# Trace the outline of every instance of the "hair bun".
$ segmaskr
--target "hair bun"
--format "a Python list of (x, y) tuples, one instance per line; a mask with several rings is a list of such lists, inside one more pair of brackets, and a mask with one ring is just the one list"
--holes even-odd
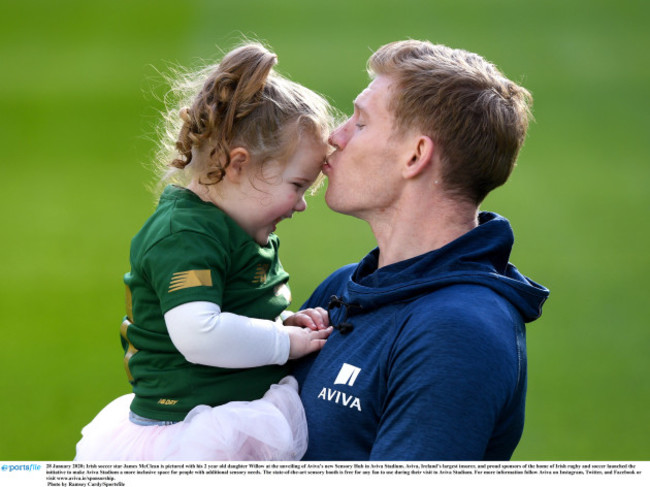
[(213, 95), (217, 101), (228, 106), (227, 112), (233, 111), (237, 114), (243, 108), (246, 113), (249, 104), (258, 100), (265, 85), (269, 75), (277, 61), (277, 56), (260, 44), (255, 43), (242, 46), (227, 54), (219, 64), (218, 73), (213, 86)]

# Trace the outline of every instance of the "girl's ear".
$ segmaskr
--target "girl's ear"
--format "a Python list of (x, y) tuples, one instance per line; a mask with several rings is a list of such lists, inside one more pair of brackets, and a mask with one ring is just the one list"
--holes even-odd
[(434, 154), (435, 146), (431, 138), (422, 134), (415, 139), (415, 145), (409, 159), (403, 169), (402, 175), (407, 179), (416, 177), (423, 173), (432, 163)]
[(250, 153), (244, 147), (236, 147), (230, 151), (230, 163), (225, 171), (225, 177), (230, 181), (237, 184), (240, 180), (243, 174), (247, 169), (251, 161)]

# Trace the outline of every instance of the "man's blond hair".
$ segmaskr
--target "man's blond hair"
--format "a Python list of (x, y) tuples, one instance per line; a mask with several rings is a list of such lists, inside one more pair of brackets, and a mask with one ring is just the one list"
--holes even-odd
[(368, 62), (368, 70), (371, 77), (382, 75), (391, 77), (396, 83), (391, 95), (390, 109), (395, 118), (397, 131), (415, 129), (432, 138), (441, 150), (443, 185), (452, 194), (479, 204), (491, 190), (505, 183), (513, 169), (528, 128), (532, 96), (527, 90), (506, 78), (495, 66), (476, 54), (424, 41), (406, 40), (384, 45), (371, 56)]

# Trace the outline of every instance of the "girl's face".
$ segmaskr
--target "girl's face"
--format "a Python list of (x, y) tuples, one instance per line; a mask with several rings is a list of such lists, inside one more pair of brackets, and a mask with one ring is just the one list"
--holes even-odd
[(267, 161), (262, 167), (260, 176), (259, 169), (248, 169), (242, 180), (241, 188), (243, 196), (239, 204), (238, 212), (240, 216), (238, 223), (260, 245), (264, 246), (268, 244), (269, 235), (274, 232), (278, 223), (287, 218), (291, 218), (294, 212), (304, 211), (307, 206), (304, 196), (307, 189), (312, 185), (319, 175), (327, 154), (328, 147), (325, 142), (312, 136), (303, 136), (299, 142), (293, 153), (284, 159)]

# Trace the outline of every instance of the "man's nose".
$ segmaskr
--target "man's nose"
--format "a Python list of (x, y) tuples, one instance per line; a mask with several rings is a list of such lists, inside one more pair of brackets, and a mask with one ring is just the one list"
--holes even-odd
[(348, 122), (345, 122), (333, 131), (328, 139), (328, 143), (336, 149), (341, 151), (345, 146), (347, 142), (347, 130)]

